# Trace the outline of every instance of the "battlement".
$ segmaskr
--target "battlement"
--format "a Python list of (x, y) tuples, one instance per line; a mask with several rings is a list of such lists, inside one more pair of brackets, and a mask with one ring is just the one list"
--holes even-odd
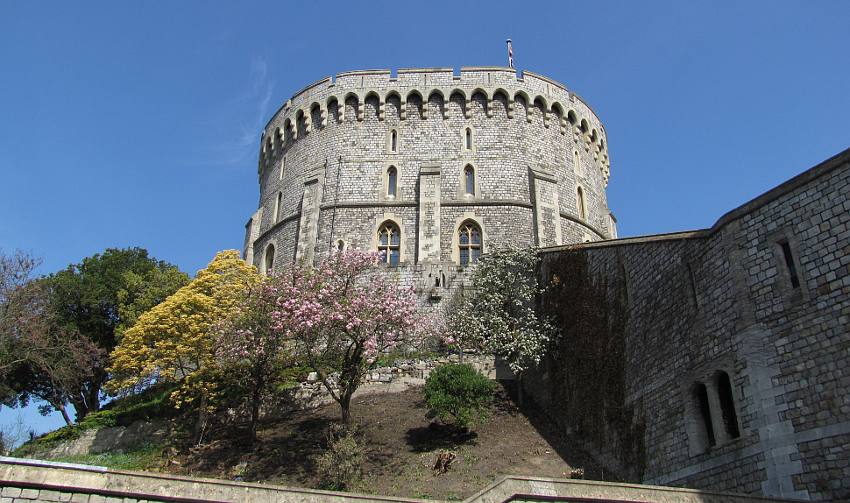
[(560, 82), (542, 75), (507, 67), (490, 66), (474, 67), (459, 68), (402, 68), (394, 71), (390, 69), (372, 69), (347, 71), (323, 78), (308, 85), (294, 93), (275, 113), (265, 126), (264, 132), (280, 114), (299, 107), (301, 103), (312, 99), (316, 93), (330, 94), (344, 90), (381, 91), (428, 87), (459, 87), (464, 89), (480, 87), (482, 91), (486, 89), (503, 87), (524, 89), (527, 97), (533, 101), (538, 95), (544, 98), (544, 103), (558, 102), (561, 107), (569, 108), (566, 103), (580, 103), (599, 125), (600, 131), (604, 133), (604, 129), (598, 116), (586, 102)]
[(385, 120), (385, 105), (393, 99), (400, 121), (406, 120), (410, 109), (415, 108), (421, 119), (429, 119), (429, 103), (434, 103), (436, 109), (435, 118), (449, 119), (449, 103), (459, 103), (463, 118), (470, 119), (473, 101), (480, 101), (488, 118), (493, 116), (494, 100), (500, 100), (504, 105), (508, 119), (513, 119), (517, 109), (523, 110), (525, 120), (530, 124), (537, 112), (542, 119), (541, 125), (546, 128), (555, 123), (562, 135), (572, 134), (598, 162), (606, 182), (610, 174), (610, 162), (607, 150), (607, 135), (601, 121), (586, 103), (560, 83), (541, 75), (503, 67), (463, 67), (456, 71), (451, 68), (407, 68), (394, 71), (387, 69), (354, 70), (321, 79), (301, 89), (281, 106), (264, 129), (260, 152), (260, 170), (270, 154), (315, 131), (327, 127), (330, 117), (341, 123), (346, 121), (346, 113), (352, 113), (357, 122), (363, 121), (367, 102), (374, 108), (379, 121)]

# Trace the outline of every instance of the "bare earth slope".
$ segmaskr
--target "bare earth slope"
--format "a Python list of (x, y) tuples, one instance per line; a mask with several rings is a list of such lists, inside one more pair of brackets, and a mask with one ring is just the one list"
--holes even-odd
[[(354, 489), (365, 493), (450, 499), (466, 497), (503, 475), (514, 474), (550, 477), (568, 477), (572, 468), (580, 467), (585, 470), (585, 478), (612, 480), (611, 474), (604, 473), (581, 450), (553, 434), (549, 422), (530, 409), (521, 412), (500, 387), (490, 419), (469, 435), (459, 436), (427, 418), (420, 387), (401, 392), (366, 395), (354, 400), (353, 417), (359, 425), (360, 439), (368, 451), (363, 468), (364, 480)], [(333, 403), (314, 410), (294, 412), (284, 419), (264, 424), (260, 432), (260, 440), (255, 448), (249, 450), (242, 442), (233, 439), (217, 440), (178, 458), (179, 465), (171, 464), (167, 471), (224, 478), (240, 477), (247, 481), (266, 481), (284, 485), (318, 487), (319, 483), (315, 470), (314, 459), (325, 449), (327, 424), (338, 419), (338, 407)], [(457, 457), (447, 473), (438, 475), (431, 469), (441, 448), (455, 452)]]

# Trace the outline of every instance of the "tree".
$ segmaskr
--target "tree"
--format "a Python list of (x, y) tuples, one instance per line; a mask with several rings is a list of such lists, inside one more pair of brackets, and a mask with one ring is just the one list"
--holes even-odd
[(32, 275), (40, 261), (28, 254), (17, 252), (13, 255), (0, 254), (0, 400), (7, 406), (26, 405), (32, 397), (45, 401), (47, 406), (39, 407), (44, 414), (53, 408), (60, 412), (68, 425), (72, 423), (66, 408), (70, 397), (84, 380), (90, 377), (90, 371), (102, 358), (102, 352), (72, 328), (63, 326), (59, 321), (49, 299), (49, 286), (45, 280), (33, 280)]
[(95, 369), (101, 366), (106, 357), (104, 351), (74, 328), (59, 323), (50, 303), (47, 283), (44, 279), (32, 281), (20, 287), (9, 297), (0, 322), (0, 332), (3, 336), (8, 356), (3, 374), (4, 392), (3, 396), (5, 404), (25, 406), (33, 397), (44, 401), (48, 405), (39, 407), (42, 413), (47, 413), (52, 409), (59, 411), (67, 424), (73, 424), (65, 406), (86, 381), (90, 380)]
[(0, 378), (0, 393), (5, 397), (9, 392), (6, 375), (26, 360), (16, 353), (18, 349), (17, 339), (14, 332), (9, 331), (16, 326), (9, 311), (20, 312), (16, 307), (16, 303), (23, 299), (15, 298), (20, 288), (30, 281), (33, 273), (40, 263), (39, 260), (26, 253), (19, 251), (12, 255), (8, 255), (0, 251)]
[[(132, 322), (137, 311), (163, 298), (175, 290), (179, 282), (174, 276), (180, 274), (173, 265), (149, 257), (146, 250), (139, 248), (107, 249), (101, 254), (96, 254), (45, 278), (51, 305), (57, 323), (69, 330), (75, 330), (107, 354), (115, 348), (119, 326), (126, 329)], [(78, 419), (100, 408), (102, 387), (108, 378), (105, 360), (93, 361), (92, 372), (69, 397), (77, 412)], [(165, 277), (163, 284), (138, 285), (138, 277), (157, 281)]]
[(368, 371), (375, 367), (377, 356), (396, 346), (415, 343), (422, 338), (416, 312), (416, 299), (412, 288), (404, 288), (387, 278), (378, 254), (355, 251), (347, 251), (330, 255), (316, 267), (303, 264), (294, 265), (273, 280), (278, 290), (279, 298), (275, 316), (279, 329), (292, 339), (296, 357), (312, 368), (332, 397), (340, 406), (342, 423), (349, 424), (351, 398)]
[(10, 296), (14, 294), (17, 289), (30, 281), (34, 270), (40, 265), (41, 261), (29, 254), (19, 251), (12, 255), (8, 255), (0, 251), (0, 309), (2, 309), (7, 305)]
[(205, 269), (200, 271), (193, 280), (147, 312), (140, 315), (135, 325), (124, 332), (120, 344), (112, 351), (109, 371), (114, 376), (108, 387), (112, 391), (138, 391), (155, 382), (181, 383), (171, 397), (177, 407), (197, 406), (200, 415), (196, 427), (199, 435), (203, 433), (212, 400), (217, 396), (217, 384), (222, 380), (217, 374), (215, 339), (212, 327), (233, 316), (246, 291), (261, 280), (255, 268), (246, 264), (234, 249), (218, 253)]
[(221, 367), (221, 374), (237, 395), (247, 397), (250, 413), (249, 435), (252, 442), (256, 442), (259, 414), (263, 400), (270, 392), (296, 382), (293, 368), (295, 363), (290, 351), (283, 331), (275, 329), (277, 325), (272, 316), (278, 302), (278, 291), (270, 281), (264, 280), (250, 287), (238, 304), (234, 315), (215, 326), (217, 359), (215, 363)]
[(173, 265), (160, 261), (155, 266), (140, 272), (129, 270), (122, 276), (122, 286), (118, 291), (118, 307), (119, 321), (115, 330), (116, 342), (120, 343), (121, 337), (125, 331), (134, 325), (140, 315), (162, 302), (169, 296), (190, 282), (189, 276)]
[(537, 273), (539, 258), (533, 249), (495, 249), (476, 264), (470, 276), (471, 288), (450, 308), (447, 337), (460, 338), (500, 357), (521, 380), (523, 372), (531, 366), (539, 363), (556, 331), (548, 320), (539, 318), (536, 309), (537, 296), (543, 291), (538, 285)]

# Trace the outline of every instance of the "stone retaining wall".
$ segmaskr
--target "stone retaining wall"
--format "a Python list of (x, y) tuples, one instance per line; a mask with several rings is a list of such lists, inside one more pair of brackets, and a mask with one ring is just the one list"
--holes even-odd
[[(0, 458), (0, 503), (70, 502), (83, 503), (201, 502), (347, 503), (425, 503), (425, 500), (315, 490), (268, 485), (114, 470), (98, 467), (6, 458)], [(675, 488), (621, 484), (579, 480), (568, 480), (513, 476), (504, 478), (465, 500), (469, 503), (538, 502), (626, 502), (645, 501), (679, 503), (764, 503), (780, 500), (740, 495)], [(435, 500), (427, 500), (431, 503), (441, 503)]]
[[(592, 396), (578, 405), (610, 410), (596, 424), (582, 424), (581, 437), (596, 439), (590, 450), (618, 460), (632, 481), (826, 501), (850, 500), (850, 216), (850, 150), (846, 150), (720, 218), (710, 230), (617, 240), (543, 250), (543, 275), (546, 280), (580, 281), (562, 274), (570, 265), (586, 267), (585, 276), (617, 309), (607, 315), (622, 314), (624, 328), (614, 333), (610, 324), (576, 337), (571, 344), (608, 337), (620, 343), (623, 367), (616, 377), (620, 386), (616, 396)], [(594, 384), (573, 379), (579, 369), (569, 367), (564, 358), (551, 358), (525, 380), (529, 393), (567, 431), (575, 431), (566, 388), (581, 389)], [(558, 300), (564, 312), (582, 303), (574, 297)], [(633, 440), (634, 451), (623, 450), (623, 439)], [(572, 320), (572, 326), (583, 326), (582, 320)]]
[[(448, 355), (442, 357), (426, 360), (422, 359), (402, 360), (396, 361), (392, 366), (380, 367), (372, 370), (366, 377), (365, 381), (358, 389), (354, 397), (377, 393), (398, 392), (417, 386), (422, 386), (432, 370), (441, 365), (460, 362), (460, 355)], [(333, 401), (315, 373), (310, 373), (306, 382), (301, 383), (295, 394), (295, 408), (301, 409), (315, 407)], [(497, 377), (495, 358), (491, 355), (472, 355), (464, 355), (463, 362), (470, 364), (484, 375), (492, 379)], [(276, 411), (292, 410), (276, 407)]]

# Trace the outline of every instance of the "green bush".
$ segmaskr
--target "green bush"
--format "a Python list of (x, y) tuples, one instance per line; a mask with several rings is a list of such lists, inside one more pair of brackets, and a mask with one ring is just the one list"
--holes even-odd
[(335, 424), (329, 432), (328, 448), (316, 461), (317, 471), (325, 488), (336, 490), (343, 490), (348, 489), (362, 477), (362, 467), (364, 454), (362, 446), (358, 443), (354, 431)]
[(441, 421), (463, 428), (469, 428), (475, 423), (486, 419), (489, 407), (493, 399), (495, 388), (495, 383), (479, 373), (470, 364), (447, 364), (434, 369), (426, 381), (424, 393), (426, 403), (430, 410), (430, 415), (438, 417)]

